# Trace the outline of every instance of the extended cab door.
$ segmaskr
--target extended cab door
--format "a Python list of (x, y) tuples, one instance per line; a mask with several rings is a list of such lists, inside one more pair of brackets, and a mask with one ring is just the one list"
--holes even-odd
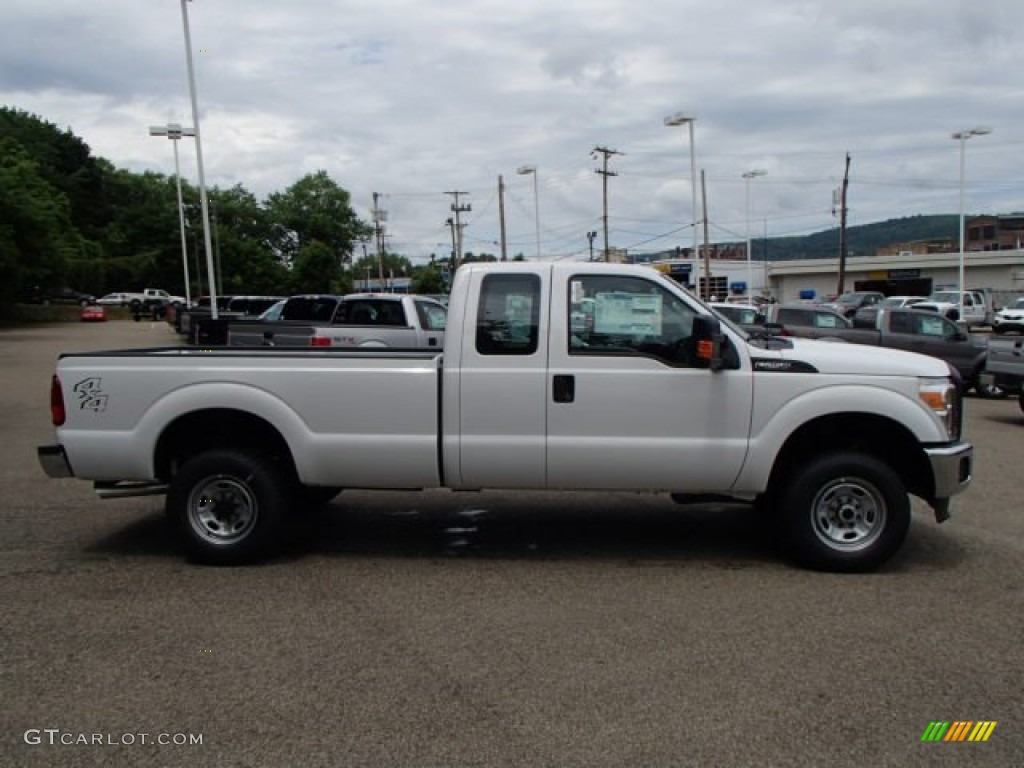
[(444, 463), (446, 484), (458, 488), (545, 488), (546, 390), (547, 356), (547, 300), (551, 266), (531, 265), (515, 271), (467, 270), (458, 274), (451, 293), (457, 298), (451, 316), (462, 320), (462, 328), (449, 330), (449, 339), (460, 343), (446, 345), (444, 368)]
[(558, 265), (552, 291), (549, 369), (545, 394), (547, 414), (547, 485), (552, 488), (648, 489), (724, 491), (732, 487), (746, 456), (752, 405), (752, 378), (749, 370), (709, 370), (697, 356), (691, 328), (698, 308), (676, 293), (665, 278), (614, 271), (591, 265)]

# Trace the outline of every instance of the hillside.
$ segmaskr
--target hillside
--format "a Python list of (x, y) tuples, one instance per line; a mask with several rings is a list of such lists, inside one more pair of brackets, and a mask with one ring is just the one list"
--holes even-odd
[[(875, 254), (878, 249), (898, 243), (930, 239), (949, 238), (956, 243), (959, 233), (959, 217), (954, 214), (938, 215), (919, 215), (847, 228), (848, 256), (865, 256)], [(822, 258), (837, 257), (839, 247), (839, 228), (835, 228), (799, 237), (767, 238), (767, 260)], [(753, 257), (758, 260), (765, 259), (765, 239), (753, 239), (752, 244)]]

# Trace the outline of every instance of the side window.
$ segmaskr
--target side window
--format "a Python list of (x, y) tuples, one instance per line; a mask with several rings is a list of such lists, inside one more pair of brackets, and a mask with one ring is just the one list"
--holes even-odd
[(778, 312), (778, 322), (783, 325), (810, 326), (814, 325), (813, 318), (808, 310), (788, 308), (781, 308)]
[(922, 313), (916, 319), (916, 332), (921, 335), (944, 338), (947, 334), (946, 325), (946, 321), (940, 316)]
[(415, 304), (421, 327), (425, 330), (434, 331), (444, 331), (446, 326), (446, 311), (444, 307), (439, 304), (427, 301), (417, 300)]
[(693, 322), (696, 312), (676, 296), (654, 282), (636, 277), (604, 275), (582, 275), (571, 278), (569, 285), (569, 355), (640, 355), (654, 357), (672, 366), (700, 365), (692, 338)]
[(532, 355), (538, 350), (540, 299), (540, 280), (538, 276), (527, 274), (489, 274), (483, 279), (477, 317), (476, 348), (481, 355)]
[(817, 313), (815, 316), (815, 326), (821, 328), (834, 328), (845, 327), (845, 325), (838, 316), (827, 313)]

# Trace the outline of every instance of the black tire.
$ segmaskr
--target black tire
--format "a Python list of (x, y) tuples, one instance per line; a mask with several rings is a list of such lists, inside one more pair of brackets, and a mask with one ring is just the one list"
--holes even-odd
[(1019, 396), (1018, 401), (1019, 406), (1021, 411), (1024, 412), (1024, 391), (1022, 391)]
[(779, 493), (779, 510), (792, 556), (801, 565), (818, 570), (838, 572), (864, 572), (876, 569), (896, 553), (904, 542), (910, 525), (910, 501), (900, 477), (885, 464), (871, 456), (857, 453), (833, 453), (809, 460), (808, 464), (794, 472)]
[(211, 450), (188, 460), (171, 482), (167, 497), (167, 512), (181, 534), (188, 554), (197, 561), (213, 565), (233, 565), (252, 562), (268, 555), (278, 540), (288, 513), (292, 483), (290, 474), (280, 462), (234, 450)]
[(973, 386), (973, 390), (978, 397), (984, 399), (1004, 399), (1008, 397), (1009, 393), (1003, 388), (994, 383), (986, 385), (981, 384), (976, 377)]

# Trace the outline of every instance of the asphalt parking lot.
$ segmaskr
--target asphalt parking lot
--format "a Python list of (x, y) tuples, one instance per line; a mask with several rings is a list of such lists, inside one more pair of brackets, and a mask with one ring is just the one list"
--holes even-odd
[[(48, 480), (37, 465), (34, 446), (53, 441), (48, 410), (49, 379), (58, 352), (177, 343), (163, 323), (112, 322), (96, 326), (69, 324), (0, 331), (0, 544), (2, 731), (0, 765), (275, 766), (1005, 766), (1024, 765), (1024, 512), (1019, 475), (1024, 454), (1024, 417), (1015, 401), (967, 400), (967, 435), (976, 445), (976, 482), (954, 505), (954, 519), (940, 527), (918, 503), (908, 545), (882, 572), (840, 577), (797, 570), (784, 561), (765, 526), (744, 506), (677, 507), (663, 494), (344, 493), (322, 513), (302, 519), (283, 556), (261, 566), (227, 569), (198, 567), (182, 559), (164, 522), (160, 497), (99, 501), (86, 482)], [(921, 743), (932, 721), (996, 721), (985, 743)]]

